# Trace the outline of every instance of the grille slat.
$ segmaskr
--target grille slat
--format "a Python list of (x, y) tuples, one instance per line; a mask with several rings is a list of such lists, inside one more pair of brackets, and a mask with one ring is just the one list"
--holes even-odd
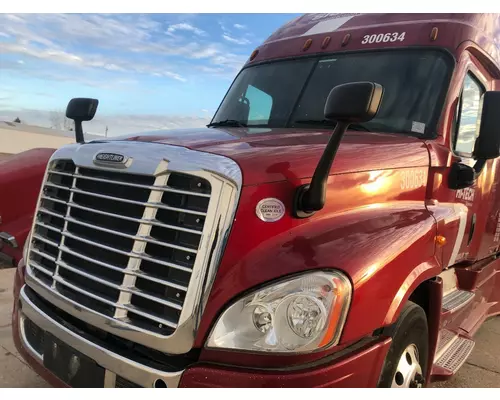
[(86, 195), (108, 200), (125, 203), (150, 207), (180, 212), (184, 213), (188, 213), (201, 216), (206, 216), (206, 213), (204, 212), (181, 208), (168, 206), (161, 203), (153, 203), (143, 202), (122, 198), (90, 192), (84, 191), (76, 188), (74, 189), (70, 189), (73, 193)]
[(42, 195), (41, 198), (43, 200), (51, 201), (65, 205), (67, 205), (67, 202), (60, 199), (54, 197), (50, 197), (45, 195)]
[(139, 270), (137, 271), (133, 271), (127, 270), (123, 268), (117, 267), (86, 256), (78, 253), (64, 246), (61, 246), (60, 249), (63, 253), (67, 253), (71, 255), (79, 258), (85, 261), (95, 264), (98, 266), (117, 272), (129, 275), (132, 275), (142, 279), (148, 280), (168, 287), (186, 292), (188, 288), (185, 286), (181, 285), (161, 279), (155, 277)]
[[(181, 310), (183, 308), (179, 305), (162, 299), (158, 297), (153, 296), (141, 290), (137, 289), (127, 288), (116, 284), (91, 274), (89, 274), (76, 268), (70, 266), (64, 262), (58, 262), (57, 265), (72, 272), (94, 281), (98, 283), (120, 291), (127, 292), (147, 299), (163, 305), (177, 310)], [(47, 271), (49, 275), (51, 273)], [(38, 268), (38, 266), (35, 267)]]
[(87, 207), (69, 201), (68, 205), (73, 209), (78, 209), (109, 217), (120, 219), (140, 224), (156, 226), (163, 228), (176, 230), (189, 233), (200, 235), (202, 234), (201, 231), (190, 229), (175, 225), (171, 225), (162, 223), (156, 220), (136, 218), (126, 216), (94, 209)]
[[(191, 195), (201, 197), (210, 198), (210, 194), (192, 192), (184, 190), (177, 189), (169, 187), (162, 187), (151, 185), (146, 185), (130, 183), (131, 182), (120, 181), (119, 184), (121, 185), (138, 188), (144, 189), (153, 190), (164, 192), (174, 193), (186, 195)], [(78, 175), (77, 178), (80, 179), (93, 181), (97, 182), (113, 184), (117, 184), (117, 181), (112, 181), (114, 180), (93, 177), (82, 175)], [(57, 172), (54, 174), (58, 174), (71, 177), (75, 176), (70, 174)]]
[(53, 262), (57, 261), (56, 260), (56, 258), (50, 255), (40, 251), (40, 250), (33, 248), (30, 250), (35, 254), (39, 255), (48, 259)]
[(142, 241), (162, 246), (180, 250), (193, 253), (196, 253), (197, 251), (190, 248), (175, 245), (170, 243), (158, 241), (150, 237), (144, 237), (133, 235), (128, 234), (105, 228), (95, 225), (90, 224), (71, 217), (66, 217), (65, 220), (71, 223), (74, 223), (80, 225), (111, 234), (119, 236), (130, 239), (136, 241)]
[(60, 234), (63, 231), (60, 229), (47, 224), (37, 221), (36, 224), (38, 226), (46, 229), (51, 230)]
[(46, 182), (45, 186), (49, 188), (53, 188), (63, 190), (70, 190), (70, 188), (65, 186), (63, 186), (49, 182)]
[(177, 328), (200, 244), (211, 197), (211, 185), (207, 180), (198, 176), (174, 172), (156, 177), (98, 169), (76, 167), (71, 160), (58, 160), (50, 165), (38, 208), (28, 262), (39, 281), (68, 299), (94, 311), (140, 329), (169, 336)]
[(64, 219), (64, 215), (62, 215), (46, 209), (47, 208), (42, 207), (40, 208), (39, 208), (38, 212), (41, 212), (55, 217)]
[(36, 269), (50, 277), (51, 276), (53, 275), (53, 271), (49, 271), (49, 270), (43, 267), (39, 264), (35, 262), (32, 261), (31, 264), (31, 266), (35, 267)]
[(54, 242), (53, 241), (43, 237), (40, 235), (36, 233), (33, 234), (33, 239), (39, 240), (40, 241), (44, 243), (52, 246), (57, 248), (58, 247), (58, 243)]

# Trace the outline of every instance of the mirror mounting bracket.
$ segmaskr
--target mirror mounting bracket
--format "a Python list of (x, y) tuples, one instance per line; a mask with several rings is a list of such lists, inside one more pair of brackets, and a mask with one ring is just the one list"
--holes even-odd
[(480, 160), (477, 160), (473, 167), (476, 177), (481, 173), (485, 165), (487, 160), (482, 159), (478, 159)]

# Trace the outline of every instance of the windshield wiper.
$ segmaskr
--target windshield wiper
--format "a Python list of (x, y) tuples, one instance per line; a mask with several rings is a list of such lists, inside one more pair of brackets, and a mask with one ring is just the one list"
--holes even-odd
[(371, 130), (364, 125), (357, 123), (359, 124), (354, 123), (356, 124), (350, 124), (348, 128), (348, 130), (359, 131), (371, 132)]
[(312, 120), (301, 120), (293, 121), (293, 123), (311, 125), (325, 125), (329, 127), (336, 125), (336, 122), (329, 120), (325, 119), (321, 120), (314, 120), (310, 119)]
[(207, 127), (227, 126), (228, 127), (247, 127), (247, 125), (242, 122), (235, 120), (231, 119), (227, 119), (225, 120), (219, 121), (208, 124)]
[[(293, 122), (299, 124), (314, 125), (319, 125), (324, 126), (329, 128), (335, 126), (336, 122), (330, 120), (325, 119), (321, 120), (298, 120)], [(348, 130), (359, 131), (363, 131), (370, 132), (372, 131), (365, 126), (361, 124), (350, 124), (348, 128)]]

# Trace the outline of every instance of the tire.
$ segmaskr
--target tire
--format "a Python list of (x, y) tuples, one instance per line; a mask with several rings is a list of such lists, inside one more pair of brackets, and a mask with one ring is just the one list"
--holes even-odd
[(394, 332), (392, 336), (393, 340), (385, 360), (379, 382), (377, 386), (381, 388), (402, 387), (425, 387), (425, 378), (428, 367), (428, 328), (426, 315), (423, 309), (413, 302), (408, 302), (404, 307), (396, 323)]

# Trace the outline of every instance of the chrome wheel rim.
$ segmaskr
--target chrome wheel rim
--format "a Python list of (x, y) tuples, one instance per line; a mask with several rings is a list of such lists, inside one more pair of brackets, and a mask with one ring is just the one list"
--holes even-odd
[(402, 353), (397, 366), (395, 374), (394, 374), (391, 387), (394, 388), (422, 388), (424, 383), (424, 379), (419, 361), (419, 356), (417, 346), (411, 343)]

